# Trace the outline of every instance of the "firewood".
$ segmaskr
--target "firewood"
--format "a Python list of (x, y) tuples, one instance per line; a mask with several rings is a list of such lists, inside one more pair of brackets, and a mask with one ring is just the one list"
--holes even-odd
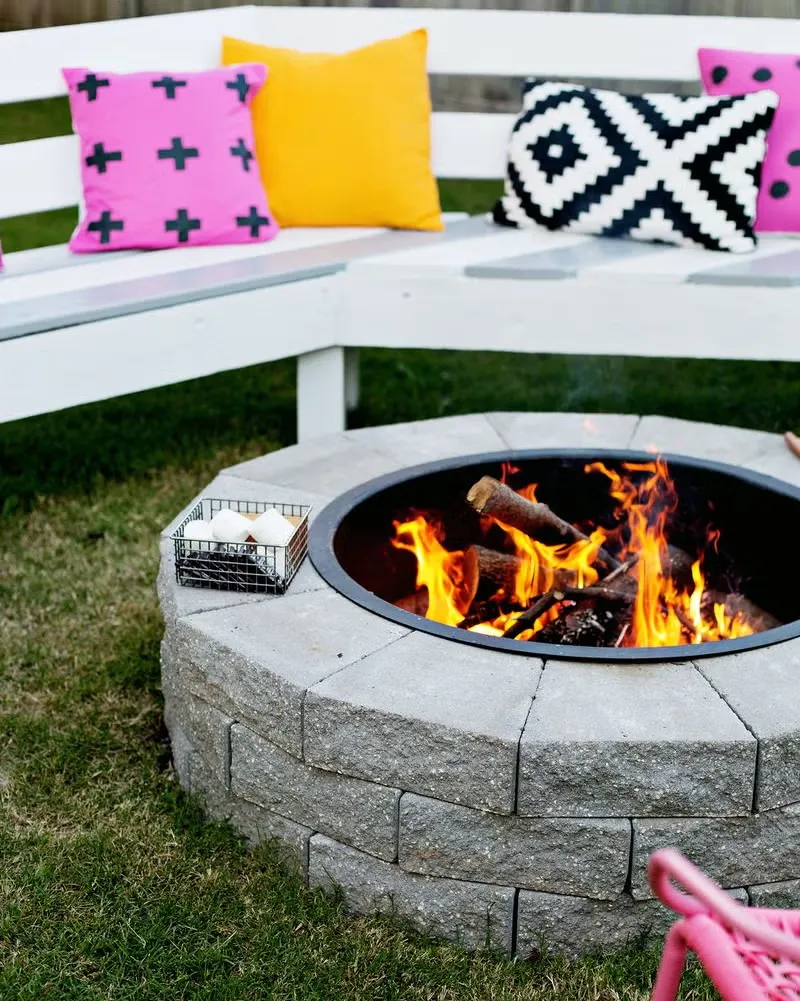
[(513, 638), (534, 625), (537, 619), (555, 605), (565, 601), (580, 602), (596, 600), (620, 604), (631, 604), (634, 599), (634, 594), (605, 586), (602, 583), (584, 588), (574, 588), (552, 589), (536, 599), (530, 607), (511, 623), (504, 633), (504, 638)]
[(522, 559), (512, 554), (499, 552), (479, 545), (469, 547), (475, 553), (480, 578), (489, 581), (498, 588), (502, 587), (508, 595), (513, 594), (516, 577), (522, 565)]
[(605, 646), (607, 629), (597, 611), (593, 609), (576, 609), (547, 624), (531, 639), (536, 642), (552, 643), (560, 645), (600, 647)]
[[(572, 543), (588, 540), (588, 536), (555, 514), (546, 504), (529, 501), (517, 493), (510, 487), (489, 476), (485, 476), (471, 487), (467, 495), (467, 500), (478, 513), (490, 516), (503, 524), (516, 529), (537, 540), (542, 533), (550, 533), (559, 537), (562, 541)], [(620, 562), (600, 547), (597, 558), (609, 567), (616, 568)]]
[(394, 602), (394, 606), (422, 617), (426, 616), (429, 602), (427, 589), (422, 589), (398, 599)]
[(713, 616), (713, 605), (722, 604), (728, 617), (732, 618), (739, 614), (758, 632), (765, 631), (781, 625), (781, 620), (758, 606), (743, 595), (736, 593), (726, 593), (714, 590), (705, 591), (700, 605), (704, 615), (709, 617)]

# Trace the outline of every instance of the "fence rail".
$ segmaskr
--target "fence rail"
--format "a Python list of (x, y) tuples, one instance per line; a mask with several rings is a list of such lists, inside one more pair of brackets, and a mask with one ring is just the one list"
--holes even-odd
[[(648, 13), (796, 17), (800, 16), (800, 0), (473, 0), (463, 5), (461, 0), (377, 0), (372, 6), (462, 6), (539, 10), (612, 11), (627, 13)], [(0, 0), (0, 28), (25, 28), (219, 7), (236, 5), (242, 0)], [(336, 0), (336, 5), (360, 6), (369, 4), (358, 0)], [(318, 4), (330, 5), (330, 0), (305, 0), (306, 6)], [(296, 3), (303, 0), (289, 0)]]

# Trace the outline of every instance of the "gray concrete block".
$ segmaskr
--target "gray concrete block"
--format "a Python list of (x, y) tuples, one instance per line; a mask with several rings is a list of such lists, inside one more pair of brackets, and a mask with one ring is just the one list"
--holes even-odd
[(748, 727), (758, 740), (759, 750), (755, 808), (760, 811), (768, 810), (800, 800), (800, 640), (792, 640), (774, 646), (748, 651), (732, 656), (698, 660), (697, 667)]
[(626, 819), (598, 819), (584, 820), (569, 818), (528, 819), (515, 816), (501, 816), (406, 793), (401, 799), (399, 861), (401, 868), (423, 874), (505, 885), (558, 894), (570, 894), (613, 900), (624, 890), (628, 874), (631, 837), (630, 821)]
[(396, 865), (380, 861), (320, 835), (315, 835), (310, 842), (309, 884), (327, 889), (340, 888), (350, 911), (358, 914), (389, 913), (409, 922), (417, 929), (434, 937), (452, 940), (470, 950), (489, 948), (510, 952), (511, 944), (515, 890), (510, 887), (491, 886), (446, 879), (436, 879), (404, 872)]
[(508, 446), (513, 449), (579, 448), (626, 449), (633, 436), (639, 420), (638, 415), (554, 413), (494, 412), (486, 415)]
[(170, 738), (174, 767), (183, 788), (191, 792), (202, 792), (198, 780), (202, 774), (208, 776), (226, 789), (229, 784), (230, 747), (229, 742), (232, 719), (211, 705), (185, 691), (174, 691), (167, 688), (164, 692), (164, 715)]
[(391, 788), (308, 766), (240, 724), (234, 724), (231, 730), (231, 790), (233, 794), (314, 830), (336, 838), (351, 846), (385, 859), (395, 860), (397, 852), (397, 813), (400, 791)]
[(800, 879), (800, 803), (795, 805), (745, 817), (715, 818), (634, 819), (631, 889), (634, 897), (643, 898), (651, 894), (646, 878), (647, 860), (654, 850), (667, 846), (676, 847), (710, 877), (725, 887), (757, 884)]
[(753, 906), (759, 907), (781, 909), (800, 909), (800, 879), (749, 886), (749, 892), (750, 900)]
[[(275, 600), (283, 595), (229, 591), (212, 588), (189, 587), (178, 583), (175, 573), (174, 543), (168, 539), (162, 539), (160, 545), (161, 559), (157, 583), (157, 588), (162, 614), (166, 620), (172, 620), (199, 612), (258, 602)], [(292, 595), (329, 588), (306, 556), (286, 591), (285, 595)]]
[(326, 677), (407, 634), (407, 629), (367, 612), (329, 589), (279, 597), (273, 600), (194, 614), (179, 620), (170, 631), (162, 660), (162, 674), (175, 676), (181, 686), (222, 709), (298, 757), (302, 754), (301, 713), (306, 690)]
[(402, 466), (419, 464), (450, 457), (505, 450), (507, 446), (484, 414), (469, 415), (370, 427), (346, 432), (348, 438), (388, 457)]
[(311, 829), (238, 797), (232, 797), (229, 804), (227, 817), (230, 823), (253, 847), (270, 842), (287, 864), (296, 869), (307, 879), (309, 840), (313, 833)]
[[(518, 901), (516, 955), (523, 960), (544, 950), (573, 958), (591, 952), (606, 952), (632, 945), (644, 944), (662, 937), (679, 917), (656, 900), (636, 901), (627, 894), (620, 894), (615, 901), (599, 901), (580, 897), (549, 894), (520, 890)], [(747, 902), (746, 890), (740, 889), (730, 894), (743, 903)]]
[(778, 436), (765, 432), (741, 428), (696, 422), (658, 416), (643, 416), (631, 441), (630, 447), (634, 449), (656, 450), (666, 453), (680, 454), (734, 464), (742, 464), (773, 448)]
[(225, 473), (233, 476), (279, 484), (287, 488), (301, 489), (332, 497), (354, 486), (398, 468), (408, 462), (392, 459), (348, 437), (343, 432), (312, 439), (226, 469)]
[(775, 436), (777, 440), (764, 451), (752, 458), (745, 459), (743, 463), (750, 470), (772, 477), (796, 487), (800, 486), (800, 461), (786, 446), (781, 437)]
[(304, 708), (304, 756), (309, 763), (460, 803), (509, 814), (515, 809), (517, 745), (542, 670), (539, 660), (516, 658), (510, 663), (494, 651), (468, 647), (422, 633), (414, 633), (353, 664), (309, 689)]
[(746, 815), (751, 810), (756, 766), (756, 741), (707, 681), (689, 663), (627, 664), (612, 665), (548, 661), (521, 741), (518, 813), (527, 816), (601, 816)]

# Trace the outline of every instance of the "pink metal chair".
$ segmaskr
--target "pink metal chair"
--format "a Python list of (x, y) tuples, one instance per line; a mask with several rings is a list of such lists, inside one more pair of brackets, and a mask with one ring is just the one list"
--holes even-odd
[(651, 1001), (675, 1001), (689, 950), (694, 952), (724, 1001), (800, 1001), (800, 911), (754, 908), (741, 905), (674, 849), (663, 849), (653, 854), (648, 865), (648, 877), (653, 890), (663, 903), (683, 916), (672, 927), (667, 936)]

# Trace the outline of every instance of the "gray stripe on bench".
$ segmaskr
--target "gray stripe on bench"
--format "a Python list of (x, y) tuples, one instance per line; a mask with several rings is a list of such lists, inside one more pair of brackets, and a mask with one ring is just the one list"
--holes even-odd
[(221, 263), (18, 301), (0, 304), (0, 341), (76, 325), (243, 292), (331, 275), (344, 270), (349, 260), (474, 236), (486, 231), (486, 220), (474, 218), (453, 222), (442, 232), (396, 231), (262, 257)]
[(741, 258), (734, 263), (690, 274), (686, 280), (691, 283), (702, 284), (748, 286), (787, 287), (800, 285), (800, 247), (799, 249), (752, 260)]
[(489, 262), (468, 265), (464, 270), (468, 277), (518, 279), (563, 279), (574, 278), (582, 269), (624, 259), (644, 256), (669, 249), (663, 245), (640, 242), (631, 240), (604, 238), (589, 238), (585, 243), (539, 251)]

